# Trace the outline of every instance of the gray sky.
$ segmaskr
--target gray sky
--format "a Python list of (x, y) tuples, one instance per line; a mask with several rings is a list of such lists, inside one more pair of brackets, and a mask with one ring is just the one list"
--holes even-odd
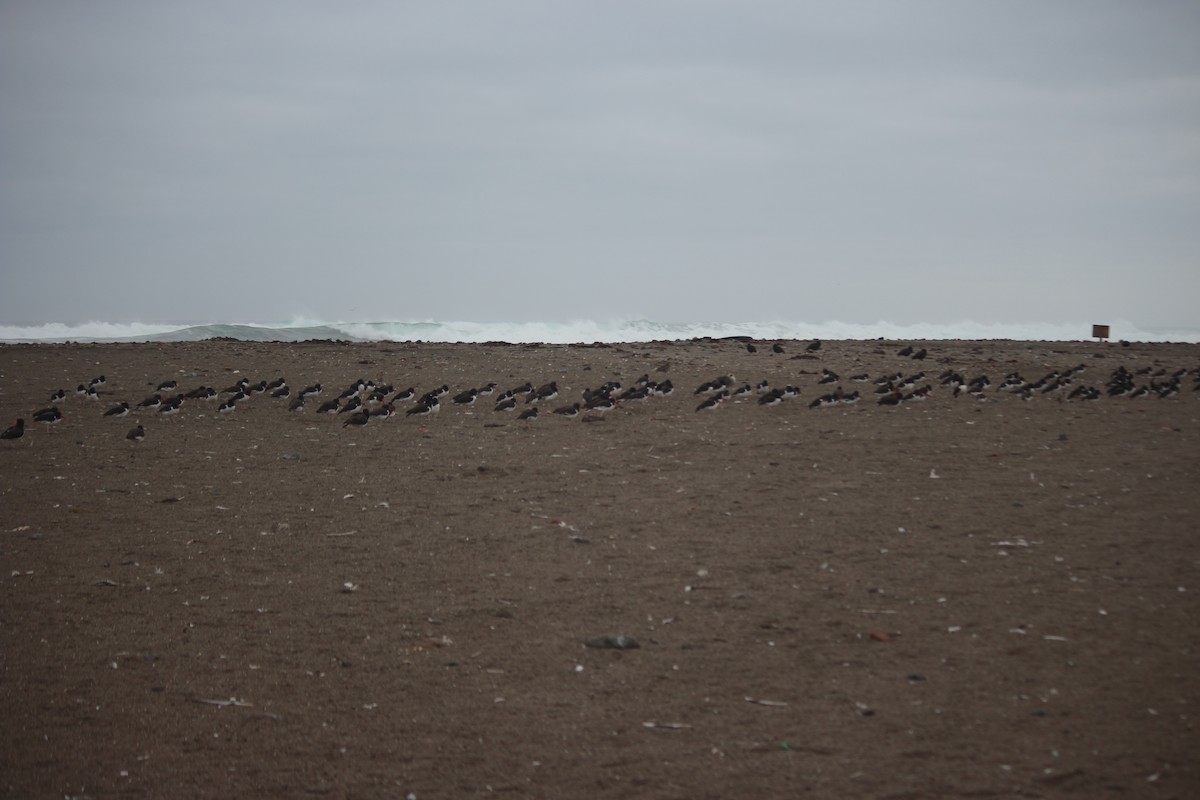
[(573, 2), (521, 0), (462, 2), (47, 2), (0, 0), (0, 321), (222, 321), (423, 319), (505, 321), (635, 318), (675, 321), (1013, 322), (1130, 320), (1141, 326), (1200, 326), (1200, 2), (795, 2)]

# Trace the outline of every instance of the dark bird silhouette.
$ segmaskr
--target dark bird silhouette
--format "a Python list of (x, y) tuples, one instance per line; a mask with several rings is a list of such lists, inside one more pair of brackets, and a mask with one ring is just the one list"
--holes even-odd
[(368, 409), (363, 409), (346, 418), (346, 419), (343, 423), (343, 427), (352, 426), (359, 426), (366, 425), (370, 419), (370, 413)]
[(13, 425), (8, 428), (0, 435), (0, 439), (9, 440), (14, 440), (22, 437), (24, 433), (24, 418), (18, 418)]
[(125, 439), (136, 442), (140, 442), (144, 440), (146, 434), (143, 426), (139, 424), (128, 432)]

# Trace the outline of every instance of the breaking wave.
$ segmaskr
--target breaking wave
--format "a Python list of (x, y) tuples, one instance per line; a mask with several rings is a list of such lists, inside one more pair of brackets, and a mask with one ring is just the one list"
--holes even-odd
[[(901, 341), (968, 340), (1072, 341), (1090, 339), (1091, 325), (1080, 323), (982, 323), (963, 321), (954, 323), (900, 324), (884, 321), (868, 324), (833, 321), (818, 323), (792, 322), (701, 322), (675, 323), (644, 320), (498, 323), (417, 321), (343, 322), (296, 320), (282, 323), (216, 323), (196, 325), (94, 322), (78, 324), (50, 323), (25, 326), (0, 325), (0, 343), (25, 343), (178, 342), (226, 339), (255, 342), (291, 342), (311, 340), (541, 343), (558, 344), (605, 342), (610, 343), (707, 338), (746, 337), (762, 340), (863, 340), (880, 339)], [(1112, 340), (1200, 343), (1200, 330), (1141, 329), (1125, 321), (1110, 323)]]

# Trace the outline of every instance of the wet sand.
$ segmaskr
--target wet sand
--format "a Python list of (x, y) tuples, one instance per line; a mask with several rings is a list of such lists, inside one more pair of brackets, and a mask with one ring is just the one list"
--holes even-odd
[[(1191, 372), (1171, 398), (1068, 400), (1065, 391), (1024, 400), (997, 387), (1013, 371), (1030, 380), (1082, 365), (1072, 382), (1100, 388), (1122, 366), (1143, 386), (1200, 366), (1200, 345), (928, 341), (923, 363), (897, 355), (902, 342), (830, 342), (809, 354), (805, 342), (757, 343), (707, 340), (600, 346), (204, 342), (0, 347), (0, 413), (29, 425), (22, 439), (0, 442), (0, 714), (0, 795), (7, 797), (612, 797), (1194, 797), (1200, 790), (1200, 546), (1200, 395)], [(557, 381), (560, 393), (531, 424), (482, 400), (421, 418), (399, 415), (357, 427), (311, 409), (361, 377), (422, 391)], [(187, 389), (285, 377), (294, 390), (319, 380), (325, 391), (301, 413), (260, 394), (219, 415), (216, 401), (188, 401), (178, 415), (102, 416), (118, 400), (136, 404), (169, 378)], [(630, 386), (641, 376), (674, 382), (675, 394), (569, 419), (545, 413), (610, 380)], [(721, 376), (800, 388), (800, 396), (766, 408), (752, 395), (697, 413), (699, 384)], [(930, 397), (888, 408), (848, 376), (923, 372)], [(945, 369), (992, 379), (980, 398), (954, 395), (936, 380)], [(813, 409), (808, 404), (837, 385), (864, 393), (860, 403)], [(64, 420), (47, 430), (31, 417), (62, 386)], [(76, 398), (73, 388), (105, 374), (98, 402)], [(818, 384), (823, 368), (841, 376), (839, 384)], [(139, 421), (145, 441), (125, 439)]]

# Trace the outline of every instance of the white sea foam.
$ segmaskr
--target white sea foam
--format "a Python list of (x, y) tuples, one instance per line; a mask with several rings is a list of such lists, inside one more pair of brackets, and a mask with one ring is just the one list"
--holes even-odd
[[(900, 324), (884, 321), (867, 324), (832, 321), (817, 323), (777, 321), (763, 322), (698, 322), (676, 323), (641, 320), (500, 323), (417, 321), (392, 321), (374, 322), (295, 319), (284, 322), (215, 323), (192, 325), (161, 323), (114, 323), (97, 321), (74, 325), (55, 323), (26, 326), (0, 325), (0, 342), (37, 342), (191, 341), (223, 337), (248, 341), (349, 340), (372, 341), (415, 341), (479, 343), (488, 341), (561, 343), (626, 342), (743, 336), (761, 340), (870, 340), (921, 341), (955, 339), (976, 340), (1072, 341), (1090, 339), (1090, 323), (978, 323), (970, 320), (953, 323)], [(1118, 320), (1110, 322), (1112, 340), (1200, 343), (1200, 330), (1172, 330), (1142, 329), (1129, 322)]]

